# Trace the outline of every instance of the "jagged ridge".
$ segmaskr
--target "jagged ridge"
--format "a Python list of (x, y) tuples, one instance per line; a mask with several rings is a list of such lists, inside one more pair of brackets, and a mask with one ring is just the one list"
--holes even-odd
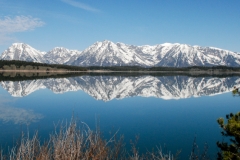
[(48, 52), (41, 52), (37, 50), (26, 44), (20, 43), (15, 43), (1, 54), (0, 59), (7, 60), (15, 60), (30, 61), (44, 63), (48, 63), (65, 64), (81, 66), (142, 66), (146, 67), (155, 66), (180, 67), (195, 66), (215, 66), (219, 65), (230, 66), (240, 66), (240, 57), (239, 53), (212, 47), (208, 47), (192, 46), (184, 44), (174, 43), (175, 44), (167, 43), (151, 46), (147, 45), (141, 46), (127, 45), (123, 43), (114, 43), (110, 41), (104, 41), (102, 42), (97, 42), (81, 52), (76, 50), (71, 50), (61, 47), (57, 47), (52, 50)]

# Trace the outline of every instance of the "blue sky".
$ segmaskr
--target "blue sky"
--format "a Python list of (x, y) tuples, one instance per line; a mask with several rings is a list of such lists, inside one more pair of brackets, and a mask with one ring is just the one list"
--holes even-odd
[(210, 46), (216, 47), (233, 51), (240, 52), (240, 0), (234, 0), (229, 1), (225, 0), (131, 0), (39, 0), (0, 0), (0, 54), (13, 43), (20, 42), (26, 43), (39, 50), (44, 51), (48, 51), (57, 46), (65, 47), (71, 49), (83, 50), (97, 41), (109, 40), (115, 42), (122, 42), (127, 44), (140, 45), (153, 45), (167, 42), (172, 43), (182, 43), (191, 45)]

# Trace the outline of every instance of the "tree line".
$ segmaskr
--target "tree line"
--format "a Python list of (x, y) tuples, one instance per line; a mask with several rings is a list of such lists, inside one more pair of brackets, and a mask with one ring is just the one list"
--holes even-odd
[(50, 64), (34, 62), (21, 61), (17, 60), (0, 60), (0, 68), (3, 69), (5, 69), (2, 67), (8, 65), (6, 66), (14, 65), (17, 67), (15, 68), (20, 68), (21, 66), (44, 67), (48, 67), (60, 69), (65, 69), (73, 71), (101, 70), (106, 71), (170, 71), (168, 72), (175, 71), (217, 71), (226, 72), (230, 71), (235, 72), (239, 72), (240, 70), (240, 65), (239, 67), (219, 66), (200, 66), (180, 67), (172, 67), (156, 66), (152, 67), (132, 66), (76, 66), (60, 64)]
[(13, 60), (7, 61), (9, 60), (0, 60), (0, 68), (3, 69), (4, 69), (4, 66), (8, 66), (13, 65), (17, 68), (20, 68), (22, 66), (24, 67), (28, 66), (32, 66), (34, 68), (39, 69), (39, 67), (46, 67), (60, 69), (64, 69), (74, 71), (84, 71), (88, 70), (84, 67), (76, 66), (67, 65), (57, 64), (49, 64), (43, 63), (31, 62), (23, 61)]

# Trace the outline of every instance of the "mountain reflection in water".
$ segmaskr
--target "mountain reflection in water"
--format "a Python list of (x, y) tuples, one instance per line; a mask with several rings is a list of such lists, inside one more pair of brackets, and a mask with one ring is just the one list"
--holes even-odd
[(240, 77), (226, 77), (222, 78), (214, 77), (199, 77), (177, 76), (161, 76), (157, 77), (153, 76), (145, 75), (143, 76), (85, 76), (62, 78), (55, 78), (41, 79), (21, 81), (4, 81), (0, 82), (1, 86), (10, 93), (13, 97), (21, 97), (26, 96), (40, 89), (44, 89), (45, 88), (49, 89), (55, 93), (63, 93), (65, 92), (82, 90), (93, 97), (98, 100), (109, 101), (115, 99), (122, 99), (128, 97), (140, 96), (143, 97), (153, 97), (165, 99), (179, 99), (192, 97), (207, 96), (218, 94), (231, 91), (234, 86), (240, 82)]

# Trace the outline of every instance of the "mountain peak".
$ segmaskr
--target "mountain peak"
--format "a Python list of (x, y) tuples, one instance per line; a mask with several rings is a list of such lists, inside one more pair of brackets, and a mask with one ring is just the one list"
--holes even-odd
[(24, 43), (13, 43), (8, 49), (4, 51), (0, 57), (0, 59), (5, 60), (17, 60), (33, 62), (45, 63), (45, 60), (44, 62), (43, 57), (44, 53), (39, 51), (35, 49), (29, 45)]
[(23, 43), (14, 43), (8, 48), (19, 48), (17, 49), (22, 48), (28, 47), (31, 48), (33, 48), (27, 44)]
[(105, 43), (103, 44), (109, 43), (113, 43), (113, 42), (108, 40), (104, 40), (102, 41), (98, 41), (95, 43), (93, 44)]
[(101, 45), (101, 46), (110, 45), (117, 45), (113, 42), (108, 40), (105, 40), (97, 43)]
[(101, 48), (101, 50), (105, 48), (108, 48), (108, 46), (116, 46), (116, 44), (111, 41), (107, 40), (103, 40), (105, 41), (99, 41), (101, 42), (98, 41), (86, 49), (87, 50), (97, 50)]
[(171, 45), (184, 45), (186, 44), (175, 43), (171, 43), (167, 42), (159, 45), (163, 45), (168, 46)]

